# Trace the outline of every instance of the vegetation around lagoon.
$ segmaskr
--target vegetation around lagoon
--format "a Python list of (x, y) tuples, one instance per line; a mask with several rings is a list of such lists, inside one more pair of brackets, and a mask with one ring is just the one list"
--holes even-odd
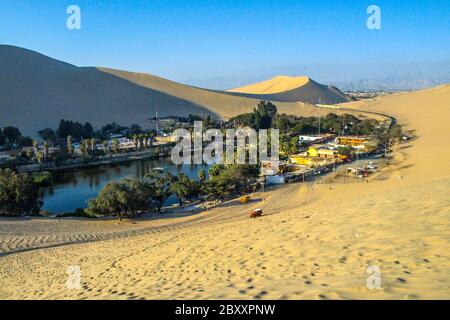
[(191, 179), (183, 173), (175, 176), (163, 170), (155, 169), (144, 178), (128, 178), (118, 182), (108, 183), (96, 198), (91, 200), (85, 212), (89, 215), (96, 216), (116, 216), (120, 219), (131, 218), (146, 212), (161, 212), (162, 205), (172, 195), (177, 196), (180, 207), (187, 201), (222, 200), (235, 195), (239, 195), (255, 190), (250, 187), (255, 184), (259, 173), (259, 168), (255, 165), (213, 165), (209, 170), (209, 180), (206, 180), (205, 172), (200, 171), (198, 180)]
[[(161, 170), (154, 170), (143, 178), (125, 179), (119, 182), (113, 182), (106, 185), (96, 198), (90, 201), (87, 209), (79, 209), (76, 213), (65, 214), (69, 216), (101, 216), (116, 215), (120, 218), (133, 217), (145, 212), (159, 212), (167, 199), (171, 196), (175, 196), (180, 206), (189, 201), (221, 200), (254, 191), (258, 187), (257, 179), (259, 172), (259, 165), (228, 165), (214, 164), (207, 172), (203, 170), (199, 172), (198, 180), (191, 179), (182, 173), (176, 176)], [(331, 113), (323, 117), (300, 117), (278, 113), (275, 105), (267, 101), (261, 101), (252, 112), (235, 117), (226, 122), (214, 120), (210, 117), (191, 116), (184, 118), (177, 117), (176, 125), (190, 126), (195, 121), (202, 120), (204, 129), (214, 127), (223, 130), (232, 127), (250, 127), (256, 129), (269, 129), (274, 128), (280, 130), (280, 151), (286, 155), (296, 154), (302, 146), (299, 140), (299, 135), (323, 133), (376, 136), (388, 148), (392, 140), (399, 139), (403, 136), (401, 127), (394, 123), (387, 131), (381, 122), (367, 118), (361, 119), (349, 114), (338, 115)], [(160, 154), (160, 147), (153, 145), (156, 134), (154, 130), (144, 130), (137, 125), (126, 127), (115, 123), (107, 124), (97, 131), (88, 123), (83, 124), (61, 119), (57, 131), (48, 128), (38, 132), (44, 143), (40, 146), (34, 141), (30, 150), (21, 152), (20, 157), (39, 163), (50, 161), (62, 161), (66, 159), (74, 158), (74, 141), (79, 141), (78, 157), (88, 162), (103, 156), (121, 153), (118, 140), (113, 135), (122, 134), (132, 141), (132, 148), (136, 151), (152, 148), (155, 154)], [(0, 215), (26, 215), (39, 213), (42, 202), (39, 198), (39, 188), (53, 184), (53, 173), (43, 171), (30, 175), (16, 173), (10, 170), (4, 170), (0, 173), (2, 181), (12, 180), (2, 185), (0, 199)], [(20, 131), (9, 128), (1, 132), (0, 142), (20, 142)], [(354, 151), (349, 147), (339, 147), (338, 152), (343, 155), (351, 156)], [(50, 155), (50, 147), (59, 144), (60, 150)], [(107, 138), (111, 140), (101, 140)]]
[(23, 174), (19, 174), (9, 169), (4, 170), (0, 168), (0, 215), (3, 216), (38, 215), (42, 204), (39, 198), (39, 187), (31, 175)]

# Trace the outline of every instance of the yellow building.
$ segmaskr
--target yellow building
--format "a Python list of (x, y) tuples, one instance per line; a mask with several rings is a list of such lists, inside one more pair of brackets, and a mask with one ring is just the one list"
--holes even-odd
[(176, 137), (173, 135), (170, 135), (166, 136), (159, 136), (155, 137), (155, 142), (160, 144), (165, 143), (177, 142), (176, 141)]
[(337, 139), (337, 143), (341, 145), (354, 146), (362, 145), (363, 144), (368, 142), (370, 140), (366, 137), (354, 136), (341, 136), (336, 138)]
[(320, 158), (333, 159), (337, 157), (338, 155), (338, 154), (337, 150), (323, 149), (319, 149), (318, 151), (318, 155)]
[(294, 155), (290, 157), (290, 162), (294, 164), (301, 165), (313, 166), (314, 162), (313, 158), (298, 155)]
[(327, 163), (327, 160), (323, 158), (300, 155), (294, 155), (290, 157), (290, 163), (294, 164), (307, 166), (311, 166), (311, 167), (319, 165), (323, 165)]
[(308, 156), (313, 157), (318, 157), (319, 153), (318, 152), (319, 148), (315, 146), (310, 146), (307, 151)]
[(335, 158), (339, 155), (338, 154), (337, 150), (333, 150), (326, 148), (322, 146), (313, 146), (309, 147), (307, 152), (308, 156), (313, 157), (317, 157), (329, 159)]

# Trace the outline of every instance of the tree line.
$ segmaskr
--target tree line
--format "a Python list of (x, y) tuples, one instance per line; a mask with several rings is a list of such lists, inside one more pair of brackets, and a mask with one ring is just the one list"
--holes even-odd
[(7, 126), (2, 129), (0, 127), (0, 146), (8, 147), (6, 148), (9, 149), (11, 148), (15, 145), (20, 147), (24, 147), (31, 146), (33, 141), (30, 137), (24, 136), (22, 134), (19, 128), (11, 126)]
[(143, 178), (127, 178), (121, 181), (108, 183), (102, 190), (96, 198), (89, 201), (88, 208), (84, 210), (88, 215), (101, 216), (117, 216), (121, 219), (126, 218), (132, 218), (140, 214), (151, 211), (161, 212), (162, 206), (171, 195), (175, 195), (178, 200), (180, 206), (187, 201), (198, 200), (223, 200), (228, 197), (254, 191), (253, 187), (259, 172), (258, 166), (246, 165), (214, 165), (208, 170), (209, 180), (206, 179), (207, 174), (204, 169), (200, 170), (198, 180), (190, 179), (184, 172), (175, 176), (164, 170), (154, 169)]
[[(259, 172), (259, 167), (255, 165), (220, 165), (216, 164), (209, 168), (208, 172), (203, 169), (199, 171), (198, 179), (190, 179), (186, 174), (181, 173), (176, 176), (165, 170), (157, 169), (153, 170), (143, 178), (126, 178), (121, 181), (108, 183), (102, 190), (95, 199), (90, 200), (87, 208), (83, 210), (83, 214), (90, 216), (116, 216), (121, 219), (134, 217), (145, 212), (161, 212), (161, 208), (169, 197), (175, 195), (181, 207), (186, 201), (199, 200), (223, 200), (229, 197), (255, 191), (255, 185)], [(40, 199), (39, 187), (48, 180), (47, 174), (35, 176), (28, 174), (19, 174), (9, 169), (4, 170), (0, 169), (0, 216), (16, 216), (38, 214), (43, 203)]]

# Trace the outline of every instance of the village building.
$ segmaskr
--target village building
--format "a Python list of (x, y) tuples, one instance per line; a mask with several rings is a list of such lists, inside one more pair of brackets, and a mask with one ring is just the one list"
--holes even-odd
[(369, 142), (369, 138), (364, 136), (338, 136), (336, 139), (337, 144), (341, 145), (350, 146), (357, 146), (362, 145), (368, 142)]

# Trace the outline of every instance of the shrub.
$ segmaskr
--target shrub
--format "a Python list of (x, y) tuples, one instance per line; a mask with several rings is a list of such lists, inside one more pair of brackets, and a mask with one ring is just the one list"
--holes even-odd
[(135, 179), (125, 179), (119, 182), (108, 183), (103, 189), (97, 197), (97, 198), (89, 201), (86, 213), (92, 215), (116, 215), (121, 219), (127, 217), (131, 218), (151, 208), (152, 206), (152, 198), (155, 193), (152, 184), (142, 179), (133, 178)]
[(31, 176), (24, 174), (18, 174), (9, 169), (4, 170), (0, 169), (0, 215), (5, 216), (18, 216), (23, 215), (38, 214), (42, 205), (42, 201), (39, 200), (39, 188)]

